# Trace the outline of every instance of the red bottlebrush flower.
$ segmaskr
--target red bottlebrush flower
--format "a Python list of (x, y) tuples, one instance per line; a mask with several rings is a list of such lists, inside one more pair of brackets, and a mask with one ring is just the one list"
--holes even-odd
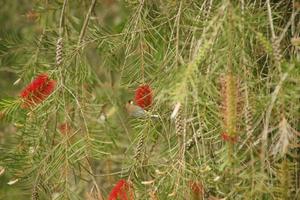
[(229, 135), (225, 132), (224, 131), (221, 135), (222, 139), (223, 140), (228, 142), (235, 143), (237, 142), (237, 137), (235, 136), (231, 136)]
[(117, 199), (124, 200), (134, 200), (132, 188), (131, 186), (126, 180), (122, 179), (120, 180), (119, 180), (110, 193), (108, 200), (119, 200)]
[(40, 74), (28, 85), (22, 91), (20, 95), (20, 96), (24, 101), (24, 102), (22, 106), (23, 108), (27, 108), (36, 104), (40, 103), (48, 97), (53, 91), (55, 87), (56, 83), (56, 81), (49, 79), (48, 75), (46, 74)]
[(153, 101), (153, 94), (152, 90), (149, 85), (145, 84), (138, 87), (135, 92), (135, 102), (136, 104), (144, 109), (146, 109), (150, 107)]

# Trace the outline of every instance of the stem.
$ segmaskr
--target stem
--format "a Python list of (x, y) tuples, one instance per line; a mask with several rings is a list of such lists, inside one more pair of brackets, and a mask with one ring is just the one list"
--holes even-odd
[(62, 37), (64, 29), (63, 27), (64, 25), (64, 17), (65, 13), (66, 5), (68, 1), (69, 0), (64, 0), (64, 1), (61, 13), (59, 25), (59, 37)]
[(176, 37), (175, 41), (176, 45), (175, 43), (176, 51), (176, 66), (178, 66), (179, 56), (179, 36), (180, 26), (179, 28), (180, 24), (180, 20), (182, 5), (182, 1), (180, 1), (180, 6), (179, 4), (178, 12), (176, 16), (175, 23), (176, 21)]
[(273, 21), (271, 8), (270, 4), (270, 0), (267, 0), (268, 15), (269, 19), (270, 27), (271, 31), (272, 39), (275, 39), (276, 37), (274, 29)]
[(267, 146), (267, 142), (269, 126), (271, 115), (271, 113), (275, 104), (277, 97), (281, 88), (289, 73), (292, 68), (294, 68), (294, 65), (291, 65), (288, 71), (283, 74), (273, 93), (272, 92), (271, 101), (269, 106), (267, 109), (266, 114), (264, 127), (261, 136), (262, 145), (261, 150), (261, 172), (265, 172), (264, 171), (266, 156)]
[(87, 14), (86, 15), (84, 23), (82, 28), (80, 34), (78, 42), (78, 46), (80, 45), (84, 37), (87, 27), (93, 8), (94, 9), (96, 2), (96, 0), (92, 0), (92, 2), (90, 6)]
[(287, 32), (289, 27), (292, 25), (292, 36), (293, 34), (293, 24), (295, 17), (299, 12), (299, 10), (294, 12), (293, 12), (290, 19), (287, 23), (280, 36), (279, 37), (278, 42), (280, 43), (283, 39)]

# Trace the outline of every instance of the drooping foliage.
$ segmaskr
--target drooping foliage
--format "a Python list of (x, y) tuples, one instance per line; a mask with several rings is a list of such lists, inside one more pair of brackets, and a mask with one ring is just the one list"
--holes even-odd
[[(45, 1), (14, 1), (4, 0), (0, 8), (0, 90), (0, 119), (0, 199), (85, 199), (89, 200), (116, 199), (149, 199), (153, 200), (182, 199), (299, 199), (299, 178), (300, 82), (300, 2), (296, 0), (261, 1), (203, 0), (196, 1), (148, 0), (133, 1), (95, 0), (73, 1), (69, 0)], [(144, 116), (136, 118), (126, 113), (125, 104), (132, 99), (136, 109), (143, 110)]]

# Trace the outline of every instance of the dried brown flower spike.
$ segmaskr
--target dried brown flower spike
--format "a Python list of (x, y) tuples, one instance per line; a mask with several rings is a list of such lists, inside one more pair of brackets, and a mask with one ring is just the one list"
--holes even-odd
[(223, 121), (224, 131), (229, 138), (237, 138), (238, 136), (237, 127), (238, 118), (240, 113), (239, 112), (240, 102), (238, 85), (236, 77), (231, 73), (228, 74), (221, 78), (221, 105), (222, 115)]

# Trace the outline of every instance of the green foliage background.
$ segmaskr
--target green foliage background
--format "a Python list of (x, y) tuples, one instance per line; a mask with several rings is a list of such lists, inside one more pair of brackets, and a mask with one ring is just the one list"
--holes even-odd
[[(202, 0), (196, 1), (156, 0), (126, 1), (106, 0), (52, 1), (24, 0), (20, 1), (2, 0), (0, 4), (0, 109), (4, 116), (1, 120), (0, 143), (0, 165), (5, 171), (0, 177), (0, 199), (29, 199), (38, 193), (40, 199), (106, 199), (114, 184), (121, 178), (126, 179), (133, 185), (136, 199), (231, 199), (300, 199), (299, 183), (300, 77), (300, 23), (299, 18), (300, 2), (296, 0), (258, 1)], [(19, 92), (40, 73), (48, 73), (57, 83), (55, 90), (44, 102), (28, 110), (20, 108)], [(134, 96), (135, 88), (144, 83), (149, 84), (154, 91), (154, 102), (149, 112), (160, 116), (157, 120), (149, 117), (135, 119), (129, 116), (125, 109), (125, 103)], [(62, 64), (56, 64), (57, 41), (61, 36), (63, 43)], [(191, 182), (198, 182), (205, 191), (205, 195), (194, 196), (190, 186)], [(180, 114), (181, 120), (169, 118), (177, 102), (181, 103)], [(225, 132), (238, 139), (236, 143), (222, 140), (221, 135)], [(68, 134), (63, 134), (58, 128), (65, 123), (71, 128)], [(176, 134), (178, 130), (178, 124), (182, 125), (181, 135)], [(17, 179), (17, 183), (10, 185), (6, 183)]]

